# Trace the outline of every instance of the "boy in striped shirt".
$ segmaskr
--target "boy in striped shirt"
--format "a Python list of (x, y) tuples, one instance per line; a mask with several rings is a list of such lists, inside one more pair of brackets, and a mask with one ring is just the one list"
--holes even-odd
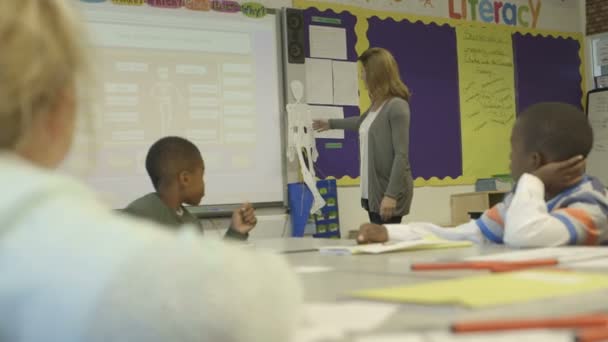
[(585, 158), (591, 150), (593, 143), (592, 130), (585, 115), (574, 106), (557, 103), (541, 103), (532, 106), (520, 114), (513, 128), (511, 139), (511, 172), (516, 184), (515, 188), (502, 202), (485, 212), (480, 219), (453, 228), (447, 229), (428, 223), (413, 223), (405, 225), (381, 225), (365, 224), (361, 226), (358, 238), (358, 243), (385, 242), (391, 240), (407, 240), (428, 232), (450, 240), (468, 240), (480, 243), (484, 242), (504, 244), (515, 247), (540, 247), (570, 245), (608, 245), (608, 198), (605, 187), (597, 179), (584, 174)]

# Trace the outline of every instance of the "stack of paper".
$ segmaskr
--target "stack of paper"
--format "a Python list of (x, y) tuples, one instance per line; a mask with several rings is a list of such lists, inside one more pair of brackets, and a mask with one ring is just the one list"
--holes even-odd
[(403, 251), (411, 251), (429, 249), (457, 248), (462, 247), (468, 247), (472, 245), (472, 242), (468, 241), (452, 241), (441, 239), (431, 235), (414, 240), (398, 242), (392, 242), (371, 244), (354, 246), (332, 246), (320, 247), (319, 252), (326, 254), (376, 254)]

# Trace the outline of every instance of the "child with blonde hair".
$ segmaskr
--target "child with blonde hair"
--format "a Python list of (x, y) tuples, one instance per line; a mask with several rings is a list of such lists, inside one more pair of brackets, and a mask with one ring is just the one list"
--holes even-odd
[(209, 238), (204, 241), (197, 234), (169, 231), (151, 223), (117, 215), (97, 201), (94, 194), (82, 185), (53, 171), (67, 155), (73, 140), (77, 105), (76, 91), (79, 78), (87, 73), (87, 60), (81, 36), (80, 20), (67, 1), (53, 0), (0, 0), (0, 131), (0, 185), (4, 192), (0, 200), (0, 340), (13, 342), (52, 341), (72, 342), (79, 341), (288, 341), (297, 316), (299, 286), (283, 260), (276, 256), (248, 251)]

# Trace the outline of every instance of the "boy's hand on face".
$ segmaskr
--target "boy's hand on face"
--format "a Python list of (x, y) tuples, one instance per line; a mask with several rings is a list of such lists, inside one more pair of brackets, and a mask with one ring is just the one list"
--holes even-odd
[(359, 244), (378, 243), (382, 243), (388, 241), (388, 231), (384, 226), (368, 223), (361, 225), (357, 238), (357, 243)]
[(255, 210), (250, 203), (246, 203), (234, 211), (232, 217), (232, 226), (238, 233), (246, 234), (252, 230), (256, 226), (257, 222), (257, 218), (255, 214)]
[(544, 165), (532, 173), (544, 183), (546, 192), (549, 193), (556, 194), (573, 185), (581, 181), (585, 172), (586, 162), (582, 156), (577, 156), (564, 161), (548, 163), (549, 164)]

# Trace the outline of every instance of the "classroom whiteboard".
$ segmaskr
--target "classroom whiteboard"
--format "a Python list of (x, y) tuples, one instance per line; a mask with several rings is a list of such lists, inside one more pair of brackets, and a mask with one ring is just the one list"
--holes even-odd
[(608, 185), (608, 89), (590, 91), (587, 96), (587, 112), (590, 123), (593, 129), (594, 139), (594, 143), (592, 151), (587, 160), (588, 173), (600, 179), (606, 185)]
[(136, 198), (153, 190), (144, 166), (147, 149), (159, 138), (170, 135), (182, 136), (194, 142), (201, 150), (206, 166), (206, 195), (201, 205), (217, 205), (241, 203), (247, 201), (254, 203), (284, 202), (284, 180), (281, 134), (282, 91), (280, 78), (279, 31), (277, 18), (272, 14), (254, 20), (239, 13), (202, 12), (185, 9), (165, 9), (146, 6), (120, 6), (106, 3), (81, 4), (92, 45), (97, 88), (92, 93), (95, 149), (87, 149), (84, 141), (91, 138), (91, 131), (81, 130), (66, 167), (75, 169), (94, 160), (94, 166), (83, 176), (114, 208), (122, 208)]

